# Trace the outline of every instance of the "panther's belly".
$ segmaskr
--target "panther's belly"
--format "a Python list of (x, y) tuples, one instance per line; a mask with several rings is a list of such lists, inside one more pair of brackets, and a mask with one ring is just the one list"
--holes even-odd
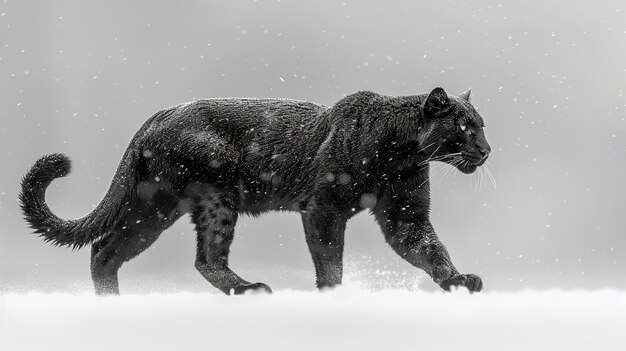
[(301, 211), (307, 207), (302, 195), (292, 193), (288, 187), (279, 188), (261, 183), (250, 183), (241, 181), (238, 187), (240, 196), (239, 207), (239, 212), (253, 215), (257, 215), (271, 211)]

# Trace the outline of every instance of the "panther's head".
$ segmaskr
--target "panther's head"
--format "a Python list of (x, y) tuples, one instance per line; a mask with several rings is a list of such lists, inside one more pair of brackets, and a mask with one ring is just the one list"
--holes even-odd
[(462, 172), (468, 174), (473, 172), (486, 161), (491, 151), (490, 146), (486, 139), (484, 131), (484, 122), (482, 118), (470, 102), (470, 89), (458, 96), (450, 96), (441, 88), (435, 88), (425, 99), (422, 106), (424, 124), (422, 129), (420, 147), (426, 155), (428, 161), (440, 161), (445, 162), (455, 167)]

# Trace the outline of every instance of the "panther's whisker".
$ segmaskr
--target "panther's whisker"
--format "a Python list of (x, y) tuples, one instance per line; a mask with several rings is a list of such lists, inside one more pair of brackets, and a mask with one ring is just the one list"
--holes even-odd
[(442, 172), (440, 172), (441, 174), (440, 180), (444, 180), (446, 176), (446, 175), (453, 166), (449, 164), (446, 163), (442, 168)]
[(442, 171), (446, 169), (447, 164), (445, 163), (434, 163), (433, 166), (435, 171), (431, 174), (431, 176), (436, 175), (442, 173)]
[(484, 165), (488, 166), (486, 168), (487, 177), (488, 176), (495, 190), (497, 188), (496, 181), (494, 176), (490, 168), (490, 164), (488, 160), (487, 163)]
[[(454, 167), (450, 173), (452, 174), (452, 177), (456, 177), (457, 174), (459, 174), (459, 167), (457, 166), (458, 167)], [(460, 156), (458, 163), (458, 165), (462, 164), (465, 160), (461, 157)]]
[(482, 167), (481, 167), (480, 171), (481, 179), (481, 189), (485, 189), (484, 188), (486, 184), (486, 168)]
[(417, 188), (421, 188), (422, 186), (423, 185), (430, 180), (430, 175), (428, 175), (424, 181), (417, 186)]
[(437, 164), (439, 167), (435, 173), (431, 174), (431, 177), (440, 175), (444, 175), (450, 167), (450, 165), (446, 163), (440, 163), (442, 164)]
[(451, 167), (446, 174), (446, 177), (453, 177), (457, 174), (458, 170), (458, 168), (456, 167)]
[(463, 153), (457, 152), (459, 153), (453, 153), (442, 155), (437, 156), (428, 158), (418, 164), (418, 166), (421, 166), (426, 164), (432, 161), (441, 161), (448, 158), (452, 158), (458, 156), (459, 156)]
[(485, 189), (487, 187), (488, 179), (487, 173), (489, 169), (488, 167), (485, 167), (483, 171), (484, 171), (484, 185)]
[(463, 163), (464, 159), (459, 157), (460, 158), (457, 158), (453, 159), (450, 163), (452, 166), (457, 167)]
[(430, 169), (434, 172), (428, 174), (428, 175), (424, 181), (418, 185), (418, 188), (425, 184), (428, 181), (433, 177), (438, 175), (446, 171), (447, 169), (446, 165), (447, 166), (449, 164), (445, 163), (441, 164), (437, 163), (433, 164), (433, 169)]
[(460, 157), (456, 158), (451, 162), (451, 169), (449, 169), (445, 176), (447, 177), (451, 175), (453, 176), (457, 174), (458, 170), (458, 168), (464, 161), (464, 159)]
[(446, 171), (443, 178), (444, 179), (453, 174), (456, 174), (457, 170), (458, 172), (457, 166), (464, 160), (461, 158), (456, 158), (451, 161), (450, 166)]
[(449, 158), (452, 159), (454, 159), (462, 155), (460, 154), (462, 153), (453, 153), (449, 154), (443, 155), (436, 157), (432, 158), (431, 161), (435, 161)]
[(443, 163), (453, 165), (458, 163), (462, 158), (458, 156), (451, 156), (453, 157), (448, 157), (444, 160), (436, 160)]
[(432, 158), (433, 155), (440, 149), (442, 145), (439, 145), (428, 158), (430, 158), (428, 159)]
[(419, 153), (423, 151), (429, 147), (435, 144), (437, 142), (435, 141), (431, 143), (419, 149), (418, 149), (416, 153)]
[(426, 159), (418, 164), (418, 166), (422, 165), (429, 162), (433, 157), (433, 156), (439, 149), (443, 145), (439, 145)]
[(474, 173), (476, 178), (475, 181), (476, 182), (475, 187), (475, 193), (482, 189), (483, 180), (482, 175), (483, 177), (483, 169), (482, 167), (478, 167), (477, 172)]

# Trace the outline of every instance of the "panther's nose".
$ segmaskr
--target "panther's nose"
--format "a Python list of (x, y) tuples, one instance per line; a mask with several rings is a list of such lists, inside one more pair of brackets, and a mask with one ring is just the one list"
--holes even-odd
[(491, 151), (489, 147), (485, 148), (483, 148), (479, 150), (479, 151), (481, 155), (483, 161), (484, 160), (489, 156), (490, 152)]

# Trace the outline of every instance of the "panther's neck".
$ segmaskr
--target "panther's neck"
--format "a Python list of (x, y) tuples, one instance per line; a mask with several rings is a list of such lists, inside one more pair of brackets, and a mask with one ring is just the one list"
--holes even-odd
[[(423, 115), (423, 109), (422, 107), (427, 95), (411, 95), (409, 96), (401, 96), (395, 97), (381, 96), (375, 105), (379, 107), (373, 113), (377, 115), (375, 125), (370, 134), (374, 135), (379, 142), (377, 146), (380, 152), (392, 154), (403, 153), (401, 154), (409, 153), (412, 157), (416, 156), (416, 151), (422, 149), (426, 140), (423, 136), (427, 134), (426, 128), (427, 128)], [(402, 159), (408, 156), (403, 154)]]

